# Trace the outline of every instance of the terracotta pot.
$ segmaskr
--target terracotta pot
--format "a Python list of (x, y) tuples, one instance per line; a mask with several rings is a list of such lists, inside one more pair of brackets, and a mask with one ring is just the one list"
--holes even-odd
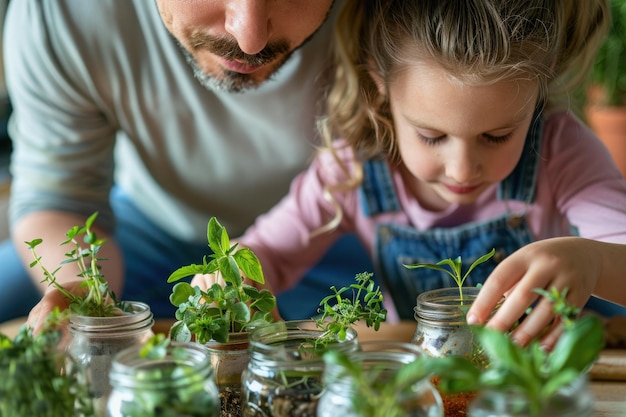
[(585, 115), (588, 125), (605, 144), (612, 156), (618, 168), (624, 177), (626, 177), (626, 107), (608, 107), (598, 104), (600, 99), (600, 94), (597, 90), (593, 90), (588, 94), (589, 100), (589, 104), (585, 109)]

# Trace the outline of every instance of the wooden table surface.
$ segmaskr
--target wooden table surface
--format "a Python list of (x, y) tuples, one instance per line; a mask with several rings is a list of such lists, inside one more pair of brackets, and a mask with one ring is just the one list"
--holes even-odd
[[(626, 350), (616, 349), (614, 350), (606, 350), (602, 352), (599, 359), (589, 373), (591, 379), (590, 385), (595, 401), (595, 411), (594, 416), (601, 417), (626, 417)], [(388, 340), (410, 342), (416, 327), (415, 322), (407, 321), (396, 324), (384, 324), (377, 332), (363, 325), (356, 326), (360, 341), (377, 340)], [(20, 319), (0, 324), (0, 333), (13, 337), (24, 320)], [(154, 329), (155, 333), (167, 333), (173, 321), (169, 320), (158, 320), (155, 324)]]

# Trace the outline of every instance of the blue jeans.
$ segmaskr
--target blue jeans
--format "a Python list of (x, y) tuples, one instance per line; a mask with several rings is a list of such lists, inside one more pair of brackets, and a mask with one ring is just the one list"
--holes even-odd
[[(124, 255), (126, 265), (124, 290), (118, 299), (148, 302), (155, 317), (174, 318), (175, 309), (168, 300), (173, 284), (167, 283), (168, 275), (180, 266), (202, 262), (203, 256), (210, 253), (206, 243), (198, 244), (181, 241), (172, 237), (148, 220), (120, 190), (115, 189), (110, 197), (117, 219), (116, 238)], [(303, 278), (297, 287), (277, 297), (280, 312), (285, 320), (308, 319), (315, 315), (320, 300), (331, 292), (329, 286), (334, 285), (338, 288), (351, 284), (357, 272), (373, 271), (369, 257), (355, 236), (347, 236), (334, 245), (322, 261)], [(0, 322), (27, 315), (40, 298), (40, 294), (20, 262), (12, 242), (6, 241), (0, 245)]]

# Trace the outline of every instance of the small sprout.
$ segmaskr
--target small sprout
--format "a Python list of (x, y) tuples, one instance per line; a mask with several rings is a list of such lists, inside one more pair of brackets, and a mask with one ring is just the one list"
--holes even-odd
[(444, 259), (435, 264), (415, 263), (417, 264), (403, 265), (403, 266), (409, 269), (426, 268), (444, 272), (451, 276), (457, 285), (459, 290), (459, 294), (461, 302), (463, 301), (463, 292), (462, 288), (465, 281), (474, 268), (490, 259), (495, 253), (495, 248), (488, 253), (482, 256), (472, 263), (468, 270), (462, 275), (462, 260), (460, 256), (454, 260), (450, 259)]

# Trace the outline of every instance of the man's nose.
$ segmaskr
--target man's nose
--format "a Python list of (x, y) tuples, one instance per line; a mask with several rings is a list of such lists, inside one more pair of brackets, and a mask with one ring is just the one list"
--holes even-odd
[(236, 0), (229, 3), (225, 13), (225, 30), (235, 38), (241, 50), (247, 54), (255, 54), (259, 52), (267, 45), (271, 32), (271, 25), (269, 17), (268, 3), (264, 0)]

